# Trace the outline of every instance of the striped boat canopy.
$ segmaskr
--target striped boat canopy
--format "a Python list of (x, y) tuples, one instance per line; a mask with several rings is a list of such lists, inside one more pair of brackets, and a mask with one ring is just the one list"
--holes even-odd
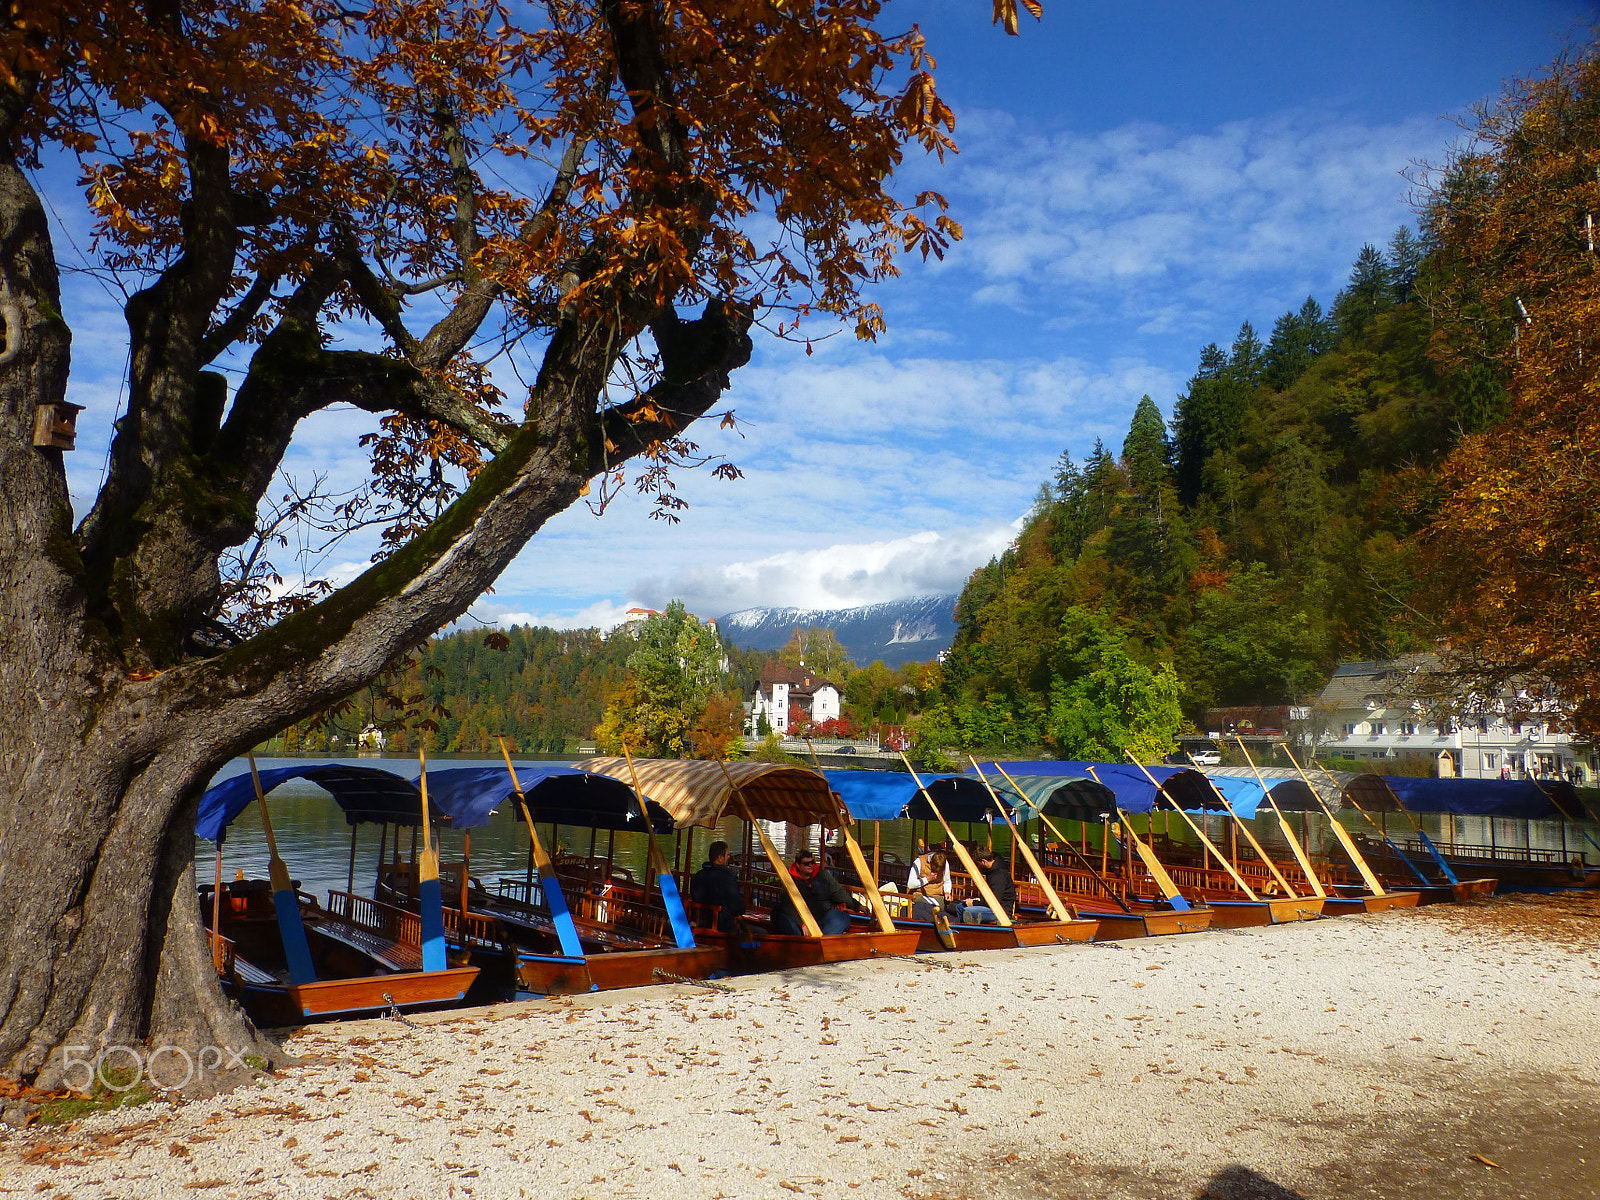
[[(645, 796), (670, 813), (677, 829), (697, 825), (712, 828), (725, 816), (743, 818), (746, 804), (754, 818), (803, 826), (822, 824), (832, 827), (840, 823), (840, 809), (827, 780), (814, 769), (780, 764), (697, 760), (633, 759), (639, 785)], [(624, 757), (597, 757), (575, 765), (588, 772), (606, 775), (631, 785), (634, 778)]]

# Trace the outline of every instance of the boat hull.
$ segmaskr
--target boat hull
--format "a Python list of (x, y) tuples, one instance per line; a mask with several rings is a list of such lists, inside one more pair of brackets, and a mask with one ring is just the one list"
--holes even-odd
[(1367, 894), (1356, 896), (1328, 896), (1324, 911), (1329, 916), (1351, 915), (1387, 911), (1392, 909), (1416, 907), (1420, 901), (1420, 894), (1413, 890), (1401, 891), (1390, 891), (1382, 896)]
[[(1041, 921), (1021, 922), (1010, 927), (950, 923), (949, 927), (956, 951), (972, 951), (1066, 944), (1092, 941), (1099, 927), (1098, 919), (1083, 918), (1072, 921)], [(917, 950), (924, 952), (942, 951), (946, 948), (939, 939), (938, 932), (931, 922), (896, 921), (897, 929), (918, 931)]]
[(697, 930), (695, 936), (725, 944), (730, 969), (741, 974), (756, 973), (883, 956), (911, 956), (917, 951), (920, 934), (917, 929), (898, 929), (891, 933), (877, 931), (820, 936), (775, 934), (761, 931), (757, 940), (751, 943), (738, 942), (719, 932)]
[(239, 992), (240, 1000), (257, 1024), (282, 1026), (338, 1017), (357, 1017), (383, 1013), (393, 1007), (405, 1012), (452, 1006), (462, 1001), (479, 973), (476, 967), (461, 967), (437, 971), (411, 972), (275, 986), (245, 985)]
[(1213, 912), (1211, 927), (1228, 929), (1262, 927), (1316, 919), (1324, 915), (1324, 900), (1319, 897), (1298, 897), (1294, 898), (1278, 898), (1256, 901), (1208, 898), (1206, 902)]
[(517, 956), (516, 977), (520, 989), (542, 995), (571, 995), (673, 982), (674, 978), (703, 979), (728, 969), (728, 947), (723, 944), (712, 944), (685, 949), (667, 948), (609, 952), (578, 957), (524, 954)]
[(1201, 932), (1211, 928), (1214, 914), (1214, 909), (1197, 907), (1186, 912), (1173, 910), (1135, 912), (1131, 914), (1116, 912), (1080, 910), (1100, 924), (1094, 940), (1105, 941)]

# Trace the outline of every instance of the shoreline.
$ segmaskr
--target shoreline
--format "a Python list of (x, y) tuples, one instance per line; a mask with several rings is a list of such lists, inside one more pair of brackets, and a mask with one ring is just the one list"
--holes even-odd
[(133, 1200), (188, 1191), (215, 1197), (824, 1197), (1265, 1196), (1594, 1196), (1600, 1176), (1600, 951), (1593, 939), (1600, 898), (1533, 902), (1525, 898), (1460, 909), (1443, 906), (1256, 930), (839, 965), (728, 980), (726, 990), (673, 985), (410, 1017), (307, 1027), (285, 1041), (306, 1062), (256, 1086), (174, 1108), (161, 1104), (94, 1115), (69, 1129), (33, 1129), (0, 1137), (0, 1190)]

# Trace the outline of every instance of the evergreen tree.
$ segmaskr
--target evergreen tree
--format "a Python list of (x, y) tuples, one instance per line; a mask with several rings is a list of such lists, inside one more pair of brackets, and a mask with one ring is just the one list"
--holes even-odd
[(1363, 245), (1352, 270), (1349, 283), (1336, 299), (1333, 308), (1333, 317), (1340, 337), (1356, 337), (1381, 313), (1394, 305), (1394, 285), (1390, 265), (1376, 248), (1369, 243)]
[(1213, 342), (1201, 349), (1198, 369), (1188, 384), (1187, 392), (1178, 398), (1173, 417), (1175, 472), (1180, 497), (1186, 505), (1195, 503), (1202, 490), (1204, 464), (1213, 448), (1211, 440), (1213, 423), (1211, 411), (1215, 392), (1228, 366), (1228, 356)]
[(1231, 348), (1229, 358), (1229, 373), (1235, 381), (1251, 389), (1258, 385), (1265, 362), (1264, 350), (1252, 324), (1247, 320), (1242, 324)]
[(1152, 495), (1169, 480), (1171, 468), (1171, 449), (1165, 424), (1155, 403), (1147, 393), (1138, 403), (1122, 448), (1122, 459), (1134, 492), (1143, 495)]
[(1276, 391), (1282, 391), (1299, 379), (1317, 357), (1331, 347), (1334, 333), (1315, 298), (1308, 297), (1298, 311), (1285, 313), (1277, 319), (1266, 350), (1263, 382)]
[(1389, 243), (1387, 262), (1395, 303), (1402, 304), (1408, 302), (1412, 295), (1417, 275), (1425, 255), (1424, 244), (1403, 224), (1396, 231)]

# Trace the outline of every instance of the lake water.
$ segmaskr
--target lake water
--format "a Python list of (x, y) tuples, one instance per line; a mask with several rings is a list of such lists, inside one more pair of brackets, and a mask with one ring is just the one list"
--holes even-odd
[[(331, 797), (314, 783), (296, 779), (272, 791), (268, 802), (280, 855), (303, 889), (321, 898), (331, 889), (344, 890), (350, 877), (352, 830)], [(487, 882), (503, 872), (520, 876), (527, 867), (528, 837), (509, 805), (500, 807), (487, 825), (471, 830), (471, 873)], [(1587, 848), (1591, 862), (1600, 861), (1600, 851), (1584, 840), (1584, 833), (1600, 842), (1600, 824), (1494, 820), (1493, 837), (1499, 845), (1578, 852)], [(247, 878), (267, 878), (269, 856), (257, 806), (249, 806), (228, 830), (222, 854), (224, 879), (242, 870)], [(1449, 818), (1415, 814), (1425, 830), (1440, 843), (1490, 844), (1490, 819), (1465, 817)], [(374, 825), (355, 826), (354, 891), (370, 896), (376, 875), (380, 830)], [(259, 769), (343, 762), (377, 766), (413, 779), (417, 772), (414, 757), (258, 758)], [(647, 840), (643, 833), (618, 832), (614, 862), (644, 876)], [(900, 821), (883, 824), (883, 848), (908, 861), (923, 827)], [(727, 820), (713, 834), (695, 829), (690, 871), (699, 866), (709, 841), (720, 837), (738, 850), (744, 842), (743, 821)], [(786, 859), (804, 842), (817, 846), (818, 829), (762, 823)], [(588, 828), (560, 827), (551, 847), (548, 827), (540, 826), (548, 848), (588, 854), (592, 842)], [(1275, 816), (1268, 810), (1249, 824), (1259, 840), (1272, 852), (1289, 855)], [(1343, 858), (1321, 814), (1304, 822), (1313, 854), (1325, 850), (1341, 862)], [(214, 877), (216, 845), (201, 839), (196, 844), (196, 878), (205, 883)], [(442, 860), (460, 861), (463, 834), (446, 829), (439, 832)], [(439, 757), (436, 769), (503, 766), (501, 759)], [(663, 852), (681, 862), (688, 854), (687, 833), (662, 838)], [(1195, 836), (1173, 815), (1170, 820), (1172, 840), (1196, 844)], [(1387, 828), (1398, 842), (1411, 831), (1403, 816), (1390, 815)], [(1369, 829), (1359, 812), (1340, 812), (1340, 822), (1352, 830)], [(218, 774), (213, 783), (248, 770), (246, 761), (239, 758)], [(983, 827), (955, 825), (957, 835), (983, 842)], [(1222, 845), (1222, 817), (1210, 816), (1208, 835)], [(1003, 850), (1009, 843), (1003, 824), (994, 830), (994, 843)], [(603, 857), (608, 833), (602, 830), (593, 844)], [(1098, 826), (1088, 829), (1091, 849), (1098, 853)], [(1288, 814), (1298, 836), (1303, 824), (1299, 814)], [(410, 857), (409, 831), (402, 836), (402, 855)], [(1071, 836), (1077, 837), (1076, 824), (1056, 822)], [(871, 843), (871, 827), (857, 831), (861, 841)], [(1156, 830), (1162, 831), (1170, 818), (1157, 815)]]

